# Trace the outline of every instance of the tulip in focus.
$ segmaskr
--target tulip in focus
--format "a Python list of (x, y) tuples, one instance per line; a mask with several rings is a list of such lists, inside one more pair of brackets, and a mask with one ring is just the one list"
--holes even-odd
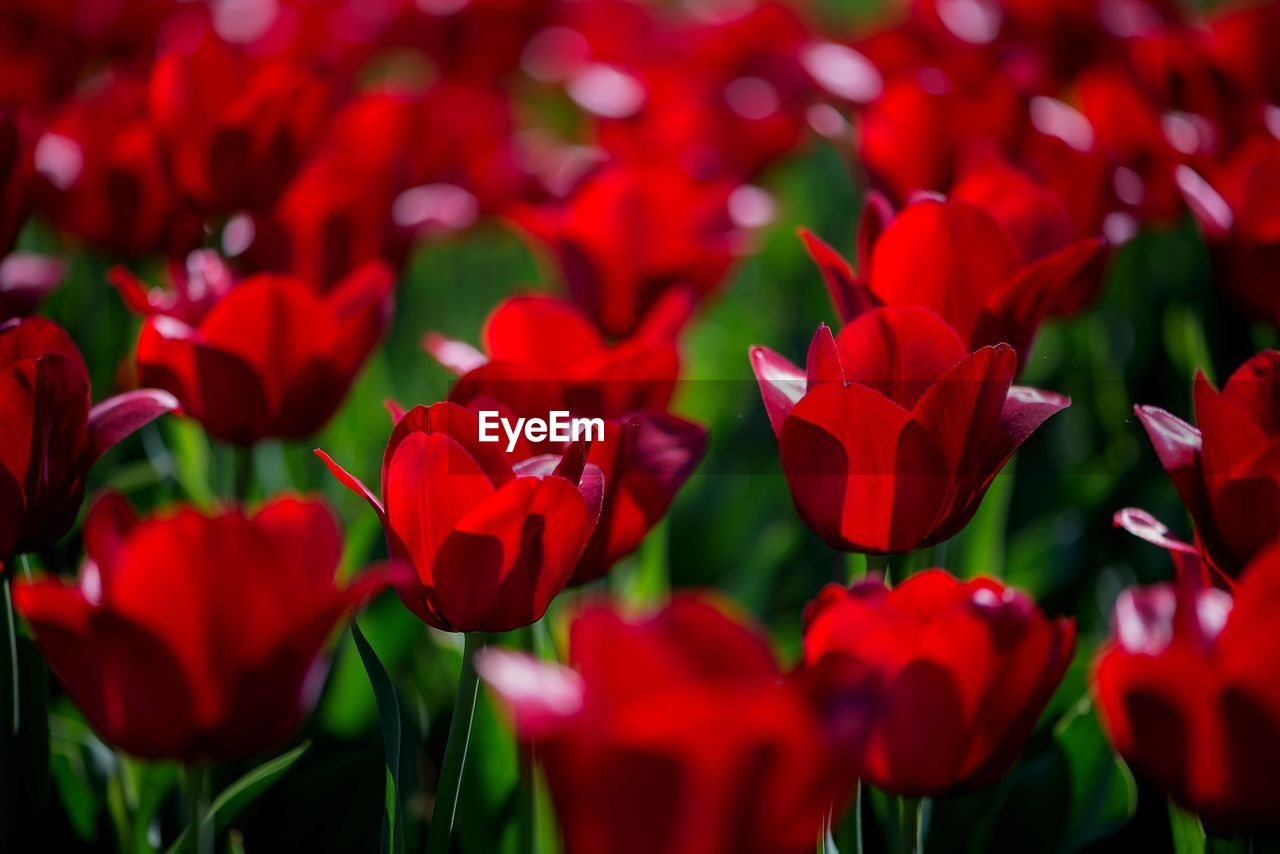
[(66, 332), (48, 320), (32, 318), (0, 323), (0, 435), (5, 439), (0, 446), (0, 557), (6, 558), (52, 544), (69, 530), (78, 514), (89, 469), (103, 453), (144, 425), (178, 406), (170, 393), (151, 389), (128, 392), (91, 406), (89, 373), (80, 353)]
[(415, 407), (397, 421), (383, 457), (381, 500), (321, 451), (316, 451), (342, 483), (368, 501), (382, 522), (392, 557), (413, 567), (415, 575), (397, 586), (404, 605), (430, 626), (456, 632), (497, 632), (513, 630), (536, 622), (568, 581), (599, 519), (604, 483), (598, 467), (586, 463), (582, 444), (571, 446), (563, 456), (540, 455), (512, 465), (499, 445), (479, 443), (477, 415), (462, 407), (448, 402)]
[(533, 744), (544, 768), (568, 852), (698, 852), (798, 852), (812, 849), (828, 810), (840, 811), (857, 774), (856, 757), (865, 719), (859, 705), (847, 704), (832, 715), (814, 678), (781, 675), (765, 639), (707, 601), (686, 594), (651, 616), (631, 618), (603, 605), (585, 610), (571, 624), (568, 668), (498, 649), (485, 650), (477, 657), (477, 670), (512, 716), (519, 740)]
[(935, 314), (921, 307), (872, 309), (860, 315), (835, 336), (824, 324), (815, 333), (804, 371), (765, 347), (751, 348), (750, 359), (780, 450), (782, 466), (800, 518), (833, 548), (875, 554), (900, 553), (944, 541), (959, 531), (972, 517), (988, 487), (1015, 450), (1042, 422), (1071, 403), (1066, 396), (1012, 385), (1018, 357), (1007, 343), (984, 347), (971, 353), (956, 332)]
[[(614, 563), (637, 549), (646, 534), (659, 522), (705, 452), (708, 434), (702, 426), (666, 412), (679, 374), (679, 358), (673, 336), (690, 310), (688, 296), (673, 291), (645, 318), (636, 334), (609, 345), (579, 308), (551, 297), (529, 295), (510, 298), (491, 313), (482, 333), (485, 352), (430, 334), (424, 344), (435, 358), (461, 375), (448, 399), (475, 410), (497, 408), (519, 417), (542, 417), (555, 410), (605, 419), (605, 441), (592, 443), (587, 460), (601, 468), (606, 482), (600, 521), (572, 579), (578, 583), (604, 576)], [(515, 453), (521, 458), (541, 451), (562, 452), (564, 447), (522, 448)]]
[(992, 784), (1013, 764), (1071, 661), (1075, 640), (1075, 623), (1067, 618), (1048, 619), (1026, 594), (985, 577), (963, 582), (937, 568), (915, 574), (891, 590), (880, 578), (857, 582), (847, 589), (830, 584), (808, 608), (804, 640), (806, 665), (839, 664), (876, 700), (863, 762), (863, 779), (887, 791), (908, 796), (933, 796)]
[(93, 504), (85, 524), (86, 559), (75, 584), (53, 578), (17, 582), (14, 600), (54, 673), (97, 732), (111, 744), (134, 756), (191, 762), (245, 757), (278, 748), (291, 737), (315, 702), (323, 680), (323, 651), (336, 625), (385, 583), (381, 573), (367, 573), (347, 587), (334, 585), (342, 550), (342, 536), (332, 513), (319, 501), (288, 497), (275, 499), (250, 516), (236, 508), (209, 515), (184, 507), (140, 520), (124, 499), (110, 493)]

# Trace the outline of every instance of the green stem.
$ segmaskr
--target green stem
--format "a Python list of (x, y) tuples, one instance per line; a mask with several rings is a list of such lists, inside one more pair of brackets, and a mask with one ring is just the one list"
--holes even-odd
[(188, 803), (190, 826), (187, 836), (192, 842), (194, 854), (213, 854), (215, 849), (214, 826), (209, 819), (210, 789), (209, 773), (207, 767), (195, 763), (187, 765), (184, 769), (186, 793)]
[(901, 807), (901, 849), (904, 854), (923, 854), (925, 838), (924, 816), (927, 798), (903, 797)]
[(855, 784), (850, 805), (846, 810), (845, 819), (842, 823), (837, 842), (837, 848), (841, 854), (862, 854), (863, 850), (862, 829), (862, 787), (860, 781)]
[(888, 583), (891, 579), (891, 555), (882, 555), (866, 554), (866, 571), (867, 575), (878, 574)]
[(242, 505), (247, 502), (251, 487), (253, 476), (253, 451), (252, 446), (235, 445), (233, 449), (234, 459), (234, 480), (233, 487), (235, 500)]
[(122, 756), (116, 754), (113, 768), (107, 778), (107, 806), (120, 854), (131, 854), (135, 851), (133, 821), (129, 808), (124, 779), (125, 770)]
[(20, 676), (17, 646), (16, 613), (13, 602), (12, 588), (13, 568), (7, 565), (3, 569), (2, 585), (3, 589), (3, 615), (5, 622), (4, 642), (7, 646), (11, 684), (11, 694), (10, 723), (12, 735), (17, 736), (19, 732), (21, 711), (20, 700)]
[[(517, 741), (519, 773), (517, 796), (517, 850), (523, 854), (532, 854), (536, 851), (537, 837), (537, 785), (535, 747), (533, 741)], [(535, 634), (535, 627), (531, 625), (519, 633), (520, 649), (535, 654), (537, 645)]]
[(484, 645), (485, 639), (483, 633), (466, 633), (464, 637), (464, 651), (454, 705), (432, 818), (428, 831), (427, 854), (447, 854), (452, 830), (456, 816), (463, 774), (469, 743), (478, 689), (478, 682), (474, 665), (474, 655)]
[(847, 582), (851, 584), (862, 580), (866, 577), (868, 569), (868, 559), (866, 555), (859, 553), (846, 553), (844, 562), (846, 573)]

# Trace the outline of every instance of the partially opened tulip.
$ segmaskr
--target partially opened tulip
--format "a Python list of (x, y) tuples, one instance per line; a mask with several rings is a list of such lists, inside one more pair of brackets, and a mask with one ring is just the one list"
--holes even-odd
[(512, 211), (515, 222), (552, 251), (571, 296), (606, 333), (622, 336), (634, 332), (649, 309), (667, 292), (684, 286), (700, 297), (709, 296), (725, 278), (746, 238), (731, 220), (728, 204), (733, 185), (721, 181), (699, 182), (675, 166), (614, 164), (601, 169), (584, 180), (566, 201), (535, 207), (522, 207)]
[(501, 632), (536, 623), (568, 581), (599, 519), (604, 483), (598, 467), (586, 463), (582, 444), (571, 446), (563, 456), (539, 455), (513, 465), (499, 445), (480, 443), (477, 415), (462, 407), (448, 402), (415, 407), (397, 421), (383, 457), (381, 500), (321, 451), (317, 451), (340, 482), (366, 499), (381, 520), (392, 557), (413, 567), (414, 575), (397, 586), (403, 603), (424, 622), (442, 630), (460, 632)]
[(1272, 547), (1251, 562), (1232, 592), (1205, 585), (1199, 574), (1180, 569), (1178, 582), (1122, 591), (1114, 607), (1111, 640), (1097, 656), (1092, 686), (1110, 742), (1136, 773), (1168, 792), (1177, 803), (1200, 816), (1210, 832), (1226, 834), (1280, 824), (1280, 638), (1275, 630), (1275, 613), (1280, 604), (1280, 552)]
[(185, 272), (172, 292), (149, 293), (124, 269), (113, 270), (112, 279), (132, 308), (147, 315), (137, 344), (136, 358), (140, 382), (168, 390), (179, 400), (183, 413), (199, 421), (212, 436), (244, 446), (269, 437), (299, 440), (319, 430), (337, 410), (361, 366), (377, 344), (389, 319), (394, 277), (389, 267), (377, 261), (363, 266), (326, 293), (317, 292), (307, 281), (289, 275), (255, 274), (231, 286), (220, 265), (202, 262), (198, 270)]
[(765, 347), (752, 348), (750, 358), (780, 450), (782, 466), (800, 518), (833, 548), (876, 554), (898, 553), (941, 542), (956, 534), (972, 517), (991, 482), (1022, 442), (1049, 417), (1071, 403), (1066, 396), (1012, 385), (1018, 360), (1009, 344), (991, 345), (971, 352), (952, 328), (926, 308), (876, 308), (860, 315), (835, 336), (823, 325), (813, 337), (804, 371)]
[(1197, 537), (1209, 562), (1226, 576), (1236, 576), (1254, 556), (1276, 539), (1280, 518), (1280, 429), (1280, 351), (1267, 350), (1256, 355), (1234, 372), (1220, 393), (1214, 389), (1201, 372), (1195, 379), (1194, 400), (1198, 428), (1155, 406), (1137, 406), (1134, 411), (1147, 432), (1158, 457), (1195, 523)]
[(0, 323), (0, 459), (0, 556), (6, 558), (51, 544), (71, 528), (83, 499), (88, 470), (104, 452), (144, 425), (177, 407), (177, 401), (167, 392), (149, 389), (129, 392), (91, 406), (89, 373), (80, 353), (66, 332), (48, 320), (33, 318)]
[(1039, 326), (1055, 307), (1070, 304), (1082, 275), (1095, 266), (1103, 244), (1097, 237), (1074, 240), (1045, 253), (1043, 238), (1026, 232), (1037, 226), (1006, 214), (999, 218), (983, 206), (956, 198), (944, 201), (928, 197), (910, 204), (890, 220), (886, 203), (874, 201), (867, 206), (859, 239), (859, 269), (856, 273), (833, 249), (808, 232), (801, 233), (846, 323), (870, 306), (920, 306), (932, 310), (952, 326), (970, 349), (1006, 343), (1025, 361)]
[(942, 570), (932, 569), (914, 575), (891, 589), (880, 579), (867, 579), (848, 588), (830, 584), (808, 608), (804, 640), (805, 662), (809, 667), (838, 663), (858, 680), (861, 698), (876, 698), (863, 761), (863, 779), (890, 792), (911, 796), (933, 796), (993, 784), (1016, 760), (1072, 659), (1075, 640), (1074, 621), (1065, 618), (1049, 619), (1026, 594), (985, 577), (962, 582)]
[(194, 762), (245, 757), (278, 748), (294, 733), (319, 696), (326, 643), (340, 621), (385, 583), (384, 573), (367, 573), (347, 587), (334, 584), (343, 541), (332, 513), (319, 501), (287, 497), (273, 500), (249, 516), (237, 508), (207, 516), (187, 506), (140, 520), (124, 499), (110, 493), (93, 504), (84, 527), (87, 555), (76, 583), (50, 578), (18, 582), (14, 600), (54, 673), (97, 732), (109, 743), (134, 756)]
[(704, 600), (684, 595), (654, 615), (631, 618), (603, 605), (585, 611), (571, 624), (568, 668), (493, 648), (481, 653), (476, 667), (513, 719), (519, 739), (536, 745), (536, 755), (544, 766), (568, 852), (583, 852), (798, 852), (812, 849), (828, 810), (840, 811), (856, 776), (859, 744), (865, 730), (866, 712), (851, 698), (834, 711), (817, 687), (823, 680), (782, 675), (764, 638)]
[[(689, 311), (689, 299), (682, 293), (672, 293), (653, 309), (636, 334), (609, 345), (586, 316), (570, 303), (543, 296), (518, 296), (505, 301), (490, 315), (482, 335), (486, 355), (463, 343), (430, 334), (424, 343), (431, 355), (461, 375), (448, 399), (475, 410), (489, 409), (518, 417), (545, 418), (552, 411), (565, 411), (576, 417), (598, 417), (604, 420), (604, 432), (590, 447), (588, 461), (601, 467), (606, 487), (599, 523), (575, 571), (575, 583), (603, 576), (615, 562), (634, 551), (665, 513), (705, 451), (708, 433), (702, 426), (666, 412), (679, 373), (679, 359), (673, 337)], [(522, 442), (515, 452), (518, 458), (542, 451), (563, 452), (565, 443), (546, 443), (533, 448)]]

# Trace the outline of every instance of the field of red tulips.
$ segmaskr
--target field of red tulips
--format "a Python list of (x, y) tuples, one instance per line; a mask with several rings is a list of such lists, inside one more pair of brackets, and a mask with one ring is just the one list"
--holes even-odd
[(0, 853), (817, 854), (1166, 851), (1187, 854), (1280, 853), (1280, 56), (1280, 2), (1192, 0), (2, 0), (0, 31)]

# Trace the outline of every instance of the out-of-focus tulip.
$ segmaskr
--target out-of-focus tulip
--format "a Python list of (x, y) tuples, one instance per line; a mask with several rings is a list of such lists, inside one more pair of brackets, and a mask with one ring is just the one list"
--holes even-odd
[(527, 179), (514, 158), (512, 107), (503, 95), (455, 81), (440, 80), (420, 95), (376, 91), (354, 99), (337, 115), (316, 152), (288, 186), (272, 210), (244, 221), (239, 232), (230, 228), (224, 237), (257, 268), (293, 272), (329, 286), (369, 259), (384, 258), (398, 264), (415, 236), (457, 232), (468, 228), (482, 216), (496, 212), (522, 191)]
[(515, 222), (551, 249), (572, 297), (602, 329), (612, 335), (625, 336), (635, 331), (645, 315), (667, 291), (686, 286), (700, 297), (706, 297), (723, 281), (736, 255), (743, 249), (745, 235), (734, 226), (728, 204), (732, 186), (719, 182), (697, 182), (676, 166), (638, 166), (617, 164), (603, 168), (587, 178), (566, 201), (539, 207), (523, 207), (514, 211)]
[(1094, 264), (1103, 246), (1098, 238), (1079, 239), (1035, 259), (1028, 258), (1013, 231), (983, 207), (966, 201), (921, 199), (886, 222), (887, 204), (869, 203), (859, 237), (861, 261), (857, 275), (835, 251), (807, 232), (802, 234), (845, 323), (870, 306), (924, 306), (942, 317), (971, 349), (1002, 343), (1012, 346), (1025, 362), (1040, 323), (1059, 302), (1065, 302), (1078, 279)]
[(782, 464), (799, 516), (833, 548), (878, 554), (903, 552), (949, 539), (969, 521), (994, 477), (1022, 442), (1046, 419), (1070, 404), (1066, 396), (1012, 385), (1018, 358), (1007, 344), (984, 347), (971, 353), (953, 329), (926, 308), (910, 307), (869, 310), (847, 325), (836, 338), (824, 324), (813, 338), (804, 371), (765, 347), (752, 347), (750, 358), (780, 450)]
[(863, 761), (863, 778), (886, 791), (913, 796), (932, 796), (992, 784), (1013, 764), (1071, 661), (1075, 639), (1074, 621), (1065, 618), (1049, 619), (1026, 594), (985, 577), (962, 582), (940, 569), (922, 571), (891, 589), (881, 579), (869, 579), (846, 588), (830, 584), (809, 607), (804, 638), (805, 662), (809, 667), (835, 661), (856, 678), (862, 691), (876, 699)]
[(527, 656), (490, 648), (479, 655), (476, 668), (512, 716), (519, 739), (537, 744), (569, 852), (797, 852), (812, 849), (827, 810), (839, 810), (857, 773), (858, 746), (867, 720), (862, 706), (848, 701), (834, 711), (815, 688), (821, 680), (781, 675), (764, 638), (704, 600), (686, 594), (652, 616), (631, 619), (600, 605), (580, 613), (570, 629), (569, 668), (547, 663)]
[(779, 3), (765, 2), (748, 7), (748, 11), (727, 20), (714, 20), (675, 34), (672, 49), (658, 52), (658, 60), (641, 65), (634, 73), (639, 98), (626, 114), (599, 116), (600, 144), (621, 160), (676, 164), (698, 178), (727, 177), (748, 180), (799, 145), (806, 131), (806, 109), (814, 103), (819, 90), (802, 63), (803, 52), (812, 38), (808, 28), (793, 9)]
[(567, 583), (599, 517), (604, 484), (598, 467), (586, 463), (583, 445), (572, 446), (563, 456), (541, 455), (512, 465), (499, 444), (479, 442), (479, 421), (473, 412), (448, 402), (413, 408), (399, 420), (388, 442), (382, 466), (382, 501), (321, 451), (316, 451), (342, 483), (367, 500), (381, 519), (392, 557), (413, 566), (416, 575), (397, 586), (403, 603), (426, 623), (446, 631), (507, 631), (535, 623)]
[(0, 324), (15, 317), (29, 315), (62, 282), (66, 267), (65, 262), (58, 258), (24, 252), (14, 252), (0, 260)]
[(146, 113), (146, 94), (142, 84), (122, 76), (111, 76), (92, 90), (63, 103), (34, 144), (33, 204), (59, 227), (98, 246), (133, 253), (183, 246), (199, 242), (198, 220), (178, 215), (176, 199), (166, 171), (160, 143)]
[(1209, 830), (1222, 834), (1280, 822), (1280, 639), (1275, 630), (1275, 613), (1280, 604), (1280, 551), (1268, 549), (1251, 562), (1232, 592), (1209, 586), (1183, 567), (1176, 583), (1124, 590), (1117, 599), (1112, 622), (1112, 639), (1095, 661), (1093, 691), (1114, 749), (1142, 776), (1166, 791), (1185, 808), (1200, 815)]
[[(462, 375), (448, 399), (475, 410), (489, 409), (520, 417), (546, 418), (551, 411), (567, 411), (574, 417), (599, 417), (605, 420), (603, 441), (592, 442), (587, 460), (601, 467), (606, 482), (600, 521), (573, 575), (575, 583), (602, 577), (616, 561), (634, 551), (651, 528), (659, 522), (706, 450), (707, 434), (702, 426), (666, 412), (679, 372), (679, 356), (672, 336), (688, 314), (689, 298), (673, 291), (646, 319), (637, 334), (609, 346), (587, 317), (571, 304), (549, 297), (525, 296), (509, 299), (492, 312), (482, 332), (486, 355), (463, 343), (428, 335), (425, 345), (434, 358)], [(537, 451), (563, 452), (564, 444), (529, 447), (522, 441), (516, 456), (526, 456)]]
[(86, 558), (75, 584), (53, 578), (17, 583), (14, 600), (52, 669), (97, 732), (112, 745), (139, 757), (199, 761), (245, 757), (277, 748), (293, 734), (317, 698), (323, 677), (322, 654), (335, 625), (385, 583), (382, 572), (367, 573), (346, 588), (334, 585), (342, 550), (342, 535), (331, 512), (320, 501), (278, 497), (251, 516), (236, 508), (209, 516), (185, 507), (140, 520), (124, 499), (110, 493), (93, 504), (85, 524)]
[(1161, 462), (1195, 523), (1197, 536), (1210, 562), (1222, 573), (1235, 577), (1254, 556), (1276, 539), (1280, 526), (1280, 408), (1280, 351), (1267, 350), (1256, 355), (1234, 372), (1221, 392), (1215, 390), (1201, 372), (1195, 379), (1194, 400), (1197, 428), (1158, 407), (1141, 405), (1134, 408)]
[(284, 62), (262, 63), (209, 34), (192, 47), (180, 45), (159, 58), (150, 74), (149, 115), (168, 160), (175, 188), (204, 213), (225, 213), (266, 207), (279, 194), (310, 147), (328, 114), (327, 90), (318, 73)]
[(1176, 175), (1177, 183), (1209, 246), (1215, 274), (1215, 284), (1236, 308), (1250, 317), (1280, 325), (1280, 142), (1270, 135), (1258, 134), (1248, 139), (1224, 161), (1209, 167), (1204, 176), (1188, 165), (1179, 166)]
[(51, 322), (37, 318), (0, 323), (0, 469), (0, 555), (7, 557), (51, 544), (69, 530), (80, 508), (88, 469), (105, 452), (139, 428), (178, 405), (168, 392), (148, 389), (126, 393), (91, 406), (89, 373), (75, 344), (63, 330)]
[[(199, 421), (212, 435), (230, 442), (249, 444), (267, 437), (299, 439), (318, 431), (338, 408), (357, 372), (378, 342), (389, 319), (394, 274), (383, 262), (372, 262), (361, 267), (327, 293), (318, 293), (299, 277), (257, 273), (228, 288), (224, 269), (205, 261), (202, 269), (177, 280), (174, 293), (147, 293), (123, 268), (114, 270), (111, 277), (132, 308), (147, 315), (137, 345), (136, 357), (140, 382), (168, 390), (179, 400), (183, 413)], [(183, 283), (195, 281), (200, 292), (209, 281), (226, 290), (212, 302), (207, 292), (197, 295)]]

